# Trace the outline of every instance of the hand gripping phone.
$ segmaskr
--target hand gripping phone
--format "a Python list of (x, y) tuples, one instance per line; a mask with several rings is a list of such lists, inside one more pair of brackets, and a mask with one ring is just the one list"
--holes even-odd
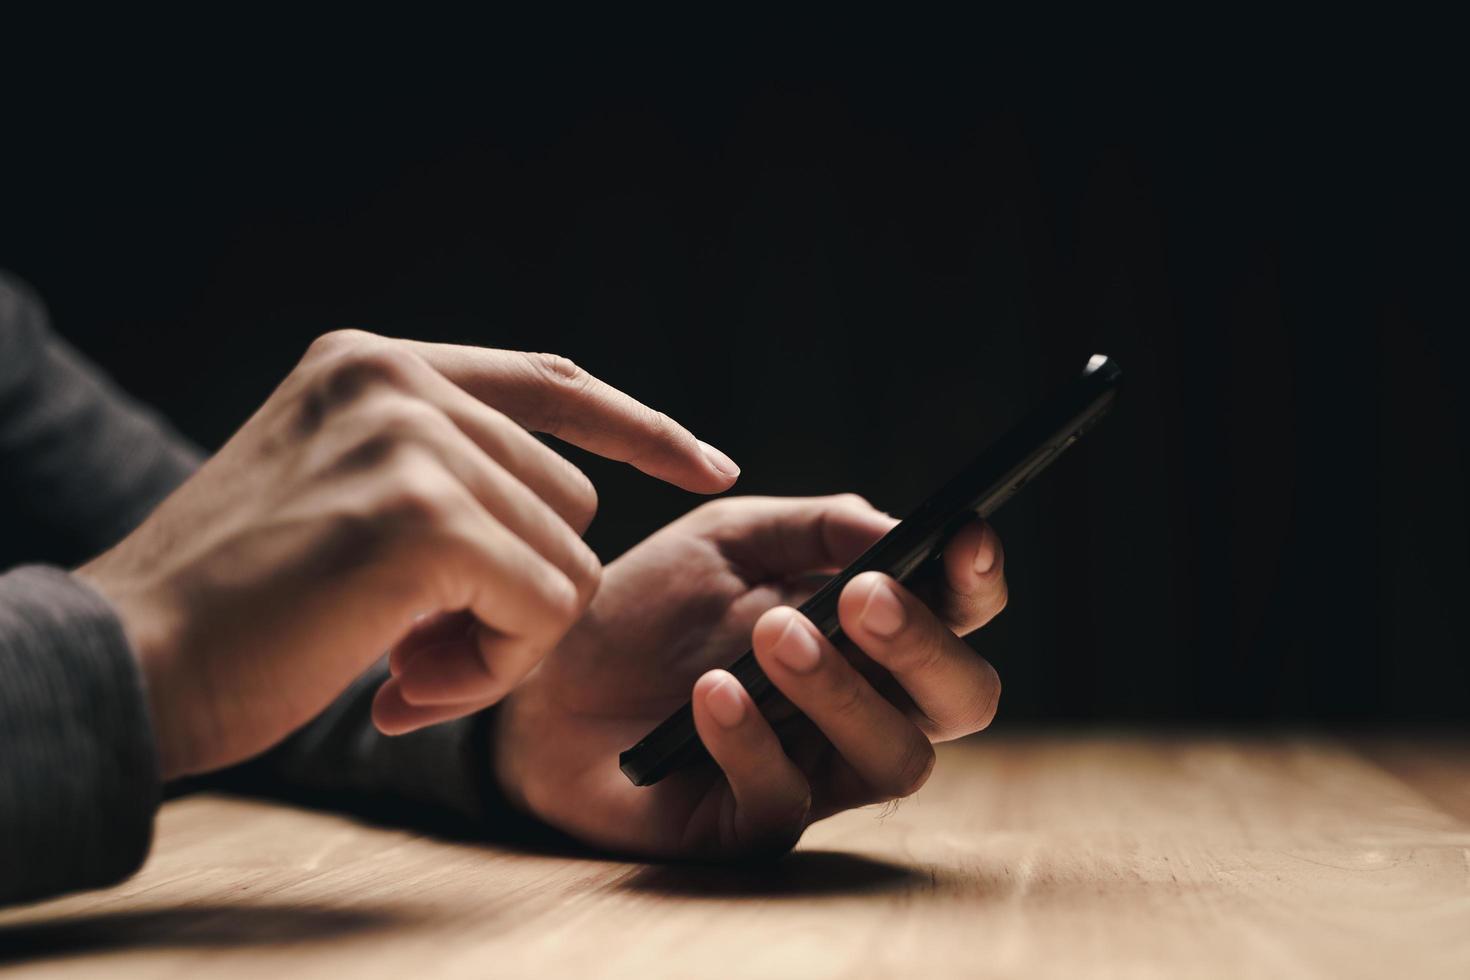
[[(1114, 403), (1122, 370), (1105, 355), (1093, 355), (1081, 376), (1053, 395), (812, 596), (798, 609), (836, 646), (845, 642), (838, 620), (838, 598), (848, 582), (862, 572), (877, 570), (902, 582), (939, 555), (950, 537), (976, 516), (988, 517), (1045, 469), (1104, 416)], [(687, 703), (620, 756), (620, 769), (635, 786), (650, 786), (676, 770), (709, 758), (695, 728), (691, 704)], [(786, 702), (760, 668), (753, 651), (749, 651), (728, 668), (768, 718)]]

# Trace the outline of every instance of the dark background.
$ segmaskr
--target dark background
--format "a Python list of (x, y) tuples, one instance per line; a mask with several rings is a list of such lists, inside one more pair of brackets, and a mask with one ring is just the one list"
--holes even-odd
[[(1462, 720), (1470, 679), (1467, 419), (1463, 228), (1456, 201), (1463, 108), (1434, 57), (1352, 57), (1333, 67), (1284, 60), (1269, 77), (1245, 55), (1190, 73), (1188, 52), (1167, 72), (1129, 72), (1125, 59), (983, 78), (968, 59), (909, 49), (837, 63), (755, 55), (655, 69), (630, 53), (570, 67), (526, 59), (460, 71), (417, 71), (380, 56), (286, 78), (264, 53), (211, 76), (207, 50), (182, 69), (135, 59), (86, 72), (73, 63), (11, 93), (0, 260), (48, 299), (57, 328), (202, 445), (219, 446), (290, 368), (314, 335), (347, 324), (396, 335), (559, 352), (685, 423), (744, 466), (739, 492), (801, 494), (854, 490), (900, 514), (1099, 350), (1123, 364), (1127, 387), (1115, 415), (994, 520), (1007, 545), (1012, 607), (976, 640), (1007, 680), (1001, 720), (1444, 724)], [(589, 539), (607, 560), (698, 501), (623, 468), (571, 452), (598, 484), (604, 504)], [(23, 528), (10, 550), (41, 553)]]

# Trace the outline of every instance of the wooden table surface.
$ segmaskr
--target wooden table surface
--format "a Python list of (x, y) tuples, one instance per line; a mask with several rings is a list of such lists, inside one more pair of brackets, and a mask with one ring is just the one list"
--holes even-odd
[(1231, 738), (1094, 734), (991, 736), (943, 747), (934, 779), (917, 797), (900, 806), (852, 812), (813, 827), (796, 853), (775, 866), (709, 869), (520, 853), (365, 825), (342, 817), (210, 795), (181, 799), (163, 808), (153, 857), (138, 876), (116, 888), (0, 913), (0, 966), (9, 976), (345, 978), (451, 976), (803, 977), (1086, 976), (1470, 977), (1470, 741), (1339, 741), (1323, 737)]

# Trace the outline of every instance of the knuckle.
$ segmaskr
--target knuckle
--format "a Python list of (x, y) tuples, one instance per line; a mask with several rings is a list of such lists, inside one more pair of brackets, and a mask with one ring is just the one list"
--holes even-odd
[(368, 379), (359, 372), (344, 370), (351, 357), (350, 351), (369, 346), (378, 339), (363, 331), (344, 329), (325, 334), (313, 341), (292, 376), (292, 386), (298, 394), (299, 409), (298, 424), (305, 433), (317, 430), (332, 413), (366, 387)]
[(770, 861), (778, 859), (792, 850), (800, 840), (810, 820), (813, 804), (810, 788), (803, 787), (803, 792), (792, 799), (787, 805), (769, 813), (762, 813), (758, 827), (749, 831), (737, 841), (736, 853), (747, 859), (757, 861)]
[(371, 426), (374, 431), (398, 442), (417, 442), (447, 421), (440, 411), (427, 403), (415, 398), (399, 396), (376, 399), (369, 409)]
[(358, 409), (340, 414), (332, 420), (352, 437), (343, 444), (337, 463), (341, 468), (351, 470), (373, 469), (387, 464), (394, 473), (402, 474), (434, 466), (421, 450), (434, 428), (446, 421), (433, 407), (411, 398), (387, 396), (364, 401)]
[(579, 603), (585, 604), (595, 593), (601, 582), (603, 567), (596, 553), (576, 534), (563, 527), (557, 532), (566, 536), (556, 549), (564, 555), (555, 563), (560, 572), (569, 580), (576, 591)]
[(570, 359), (558, 354), (528, 352), (521, 355), (533, 379), (541, 386), (546, 397), (524, 421), (533, 429), (554, 434), (562, 430), (568, 420), (570, 409), (567, 396), (578, 394), (590, 384), (591, 377)]
[(987, 663), (989, 670), (989, 678), (986, 687), (986, 691), (967, 734), (984, 730), (992, 723), (996, 715), (1002, 690), (1002, 684), (999, 676), (995, 669)]
[(358, 345), (346, 350), (331, 360), (329, 367), (323, 371), (321, 383), (329, 394), (335, 394), (346, 400), (377, 384), (401, 385), (404, 380), (410, 355), (406, 351), (378, 339), (376, 342)]
[(687, 519), (697, 522), (707, 528), (717, 528), (727, 522), (744, 503), (748, 503), (750, 498), (728, 497), (721, 497), (703, 503), (695, 507), (686, 515)]
[(308, 347), (307, 356), (313, 358), (336, 355), (345, 350), (380, 339), (375, 335), (367, 331), (355, 328), (343, 328), (330, 331), (317, 337)]
[(967, 680), (962, 686), (962, 692), (957, 692), (948, 699), (950, 703), (930, 711), (920, 725), (933, 741), (947, 741), (967, 736), (988, 728), (996, 716), (1001, 690), (1001, 682), (993, 666), (982, 658), (976, 657), (984, 676), (973, 682)]
[(936, 760), (936, 753), (931, 743), (927, 739), (917, 735), (910, 741), (898, 765), (893, 772), (892, 781), (884, 788), (895, 798), (901, 798), (913, 795), (926, 783), (933, 770)]
[(583, 600), (576, 587), (565, 575), (553, 569), (544, 579), (542, 591), (551, 620), (553, 631), (558, 634), (564, 633), (579, 617), (583, 606)]
[(353, 471), (370, 470), (382, 465), (385, 460), (391, 459), (401, 445), (397, 438), (387, 433), (375, 430), (368, 433), (364, 438), (342, 451), (336, 462), (336, 467), (342, 471)]
[(646, 421), (648, 429), (654, 439), (661, 442), (673, 440), (682, 433), (682, 427), (664, 412), (649, 408)]
[(600, 584), (603, 568), (602, 564), (596, 553), (581, 540), (577, 539), (579, 547), (577, 551), (577, 580), (576, 584), (594, 587)]
[(415, 478), (422, 471), (434, 469), (438, 464), (425, 449), (436, 443), (435, 432), (449, 422), (436, 408), (416, 399), (395, 396), (378, 398), (362, 403), (361, 409), (339, 415), (335, 421), (354, 436), (343, 448), (338, 464), (347, 469), (370, 469), (380, 466), (388, 466), (390, 480)]
[(411, 354), (379, 338), (341, 347), (329, 356), (316, 357), (307, 373), (305, 389), (305, 409), (310, 421), (318, 421), (344, 406), (358, 402), (370, 393), (384, 388), (401, 389), (406, 388)]
[(988, 619), (992, 619), (1004, 611), (1008, 605), (1009, 597), (1008, 585), (1003, 579), (998, 588), (993, 595), (988, 605)]
[(580, 469), (568, 464), (569, 472), (571, 523), (580, 530), (584, 530), (591, 524), (597, 513), (599, 505), (599, 497), (594, 484)]
[(415, 454), (401, 453), (397, 462), (390, 470), (388, 482), (380, 501), (380, 510), (385, 516), (414, 524), (433, 523), (442, 520), (455, 510), (456, 499), (451, 482), (440, 477)]
[(828, 693), (831, 709), (834, 714), (841, 717), (849, 717), (861, 712), (865, 704), (863, 682), (854, 670), (842, 670), (830, 684)]
[(531, 370), (541, 383), (554, 392), (575, 392), (583, 390), (590, 382), (591, 376), (573, 361), (562, 355), (547, 353), (528, 353), (524, 355)]
[(941, 641), (930, 636), (907, 643), (899, 643), (887, 658), (891, 669), (907, 674), (921, 674), (933, 671), (940, 667), (944, 659), (945, 653)]
[(580, 383), (586, 376), (585, 372), (569, 358), (562, 355), (542, 352), (532, 352), (525, 355), (533, 367), (540, 372), (547, 381), (554, 384)]
[(578, 571), (578, 578), (575, 584), (579, 585), (579, 591), (585, 598), (589, 598), (600, 588), (603, 572), (603, 566), (594, 553), (587, 549), (583, 565)]

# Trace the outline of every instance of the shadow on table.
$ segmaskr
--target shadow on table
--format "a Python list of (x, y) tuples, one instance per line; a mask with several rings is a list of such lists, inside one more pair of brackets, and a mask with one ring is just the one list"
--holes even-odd
[(792, 853), (776, 861), (735, 866), (723, 865), (661, 865), (644, 868), (621, 882), (618, 887), (639, 893), (689, 898), (759, 898), (843, 896), (900, 892), (934, 885), (932, 875), (909, 866), (837, 851), (803, 850)]
[(404, 924), (404, 915), (377, 910), (346, 910), (297, 905), (249, 905), (210, 904), (142, 911), (121, 911), (68, 917), (59, 920), (0, 925), (0, 964), (64, 957), (98, 951), (143, 947), (152, 948), (262, 946), (325, 940), (351, 934), (392, 928)]

